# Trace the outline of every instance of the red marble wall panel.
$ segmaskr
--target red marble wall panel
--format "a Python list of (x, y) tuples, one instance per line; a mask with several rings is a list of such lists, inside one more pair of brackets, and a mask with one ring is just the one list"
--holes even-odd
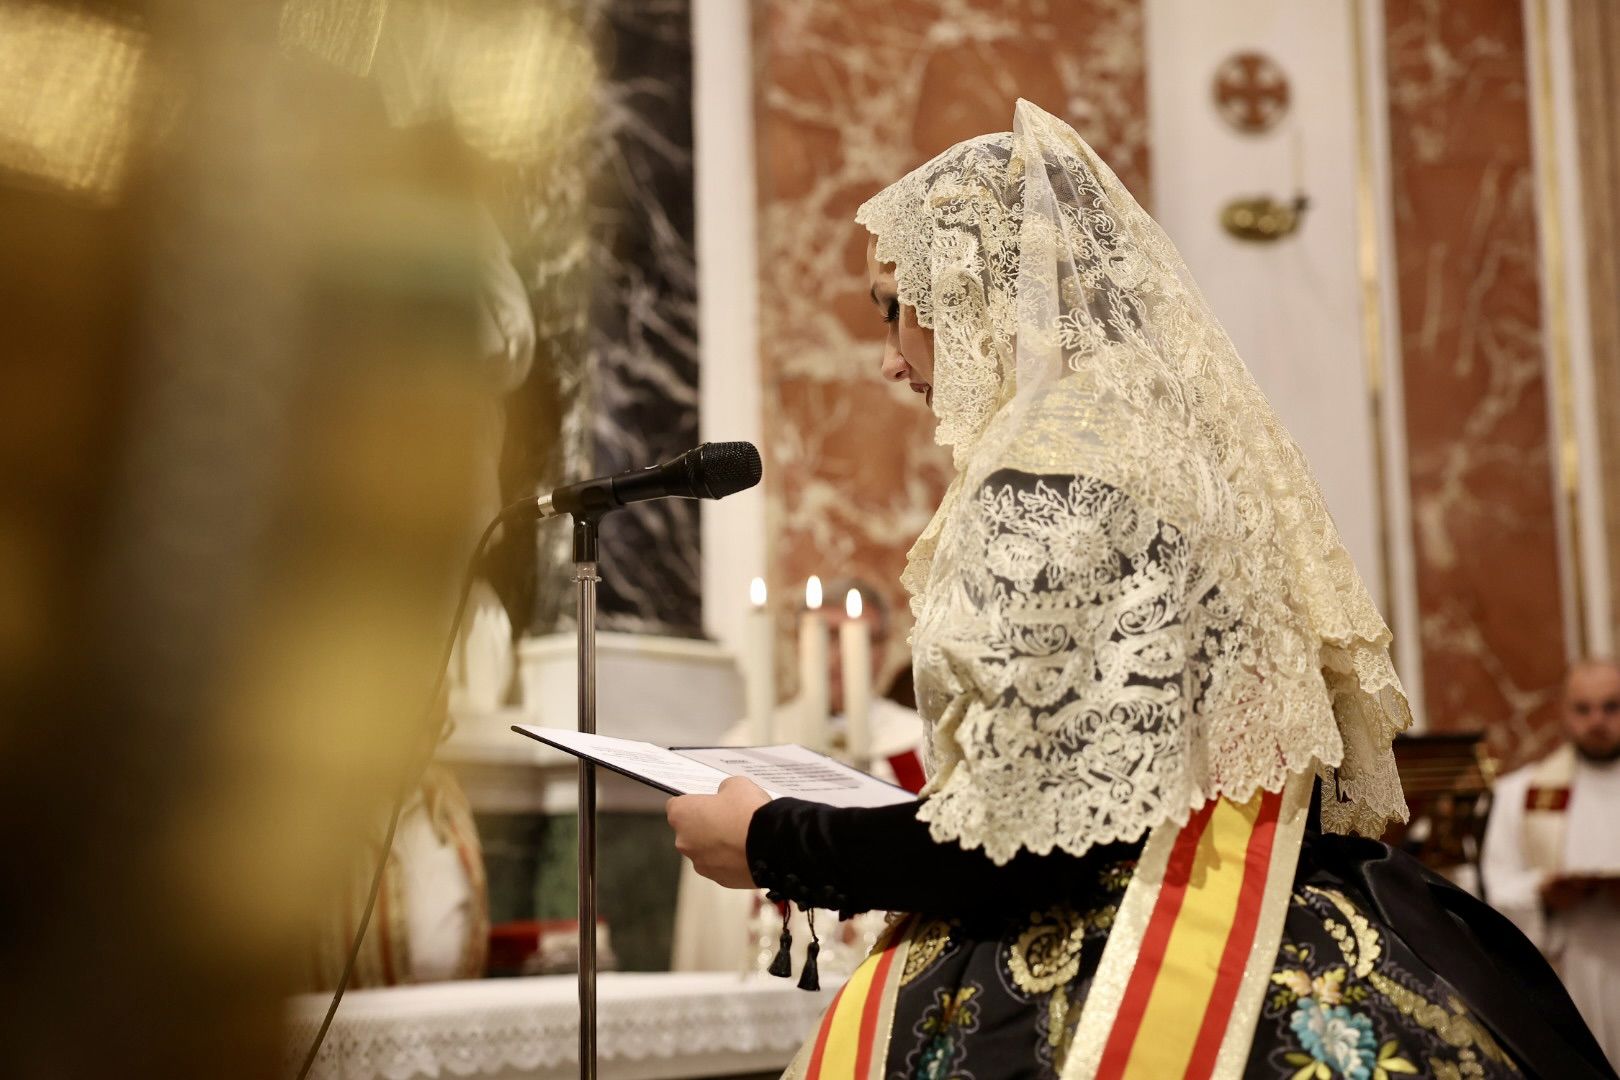
[[(884, 326), (866, 294), (863, 233), (851, 220), (863, 199), (958, 140), (1011, 127), (1014, 102), (1021, 95), (1066, 118), (1097, 148), (1138, 196), (1146, 197), (1148, 160), (1142, 0), (760, 0), (755, 10), (760, 215), (761, 355), (770, 493), (770, 572), (775, 596), (797, 596), (806, 575), (855, 576), (881, 588), (901, 631), (909, 622), (898, 581), (905, 553), (930, 516), (950, 476), (948, 456), (932, 442), (932, 418), (920, 398), (877, 377)], [(906, 663), (903, 631), (890, 642), (889, 670)]]
[(1555, 738), (1554, 700), (1565, 658), (1543, 342), (1525, 31), (1519, 0), (1389, 0), (1385, 4), (1395, 230), (1410, 482), (1428, 719), (1433, 730), (1487, 730), (1493, 749), (1513, 764), (1537, 755)]

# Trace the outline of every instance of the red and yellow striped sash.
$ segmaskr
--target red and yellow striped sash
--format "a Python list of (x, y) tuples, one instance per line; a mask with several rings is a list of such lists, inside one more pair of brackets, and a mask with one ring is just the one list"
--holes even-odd
[(902, 925), (891, 928), (886, 945), (869, 956), (850, 977), (829, 1006), (815, 1034), (786, 1076), (814, 1080), (881, 1080), (884, 1073), (896, 997), (904, 968), (909, 936)]
[[(1152, 831), (1116, 916), (1063, 1070), (1064, 1080), (1231, 1080), (1242, 1075), (1280, 940), (1303, 835), (1311, 778), (1303, 773), (1291, 779), (1282, 793), (1261, 793), (1243, 805), (1219, 798), (1193, 815), (1185, 826), (1165, 825)], [(840, 991), (783, 1080), (882, 1080), (909, 936), (905, 924), (893, 927), (885, 945), (866, 959)]]
[(1297, 776), (1282, 793), (1263, 792), (1242, 805), (1220, 798), (1194, 814), (1185, 826), (1154, 829), (1122, 903), (1085, 1006), (1065, 1071), (1065, 1080), (1126, 1080), (1236, 1077), (1242, 1072), (1279, 942), (1303, 832), (1309, 780)]

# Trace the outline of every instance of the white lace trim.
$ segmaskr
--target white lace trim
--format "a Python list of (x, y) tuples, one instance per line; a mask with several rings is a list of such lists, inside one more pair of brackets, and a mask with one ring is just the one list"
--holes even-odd
[[(318, 1080), (409, 1080), (414, 1077), (489, 1076), (511, 1071), (562, 1070), (577, 1065), (577, 1001), (573, 976), (545, 976), (354, 992), (345, 997), (311, 1074)], [(598, 1046), (603, 1063), (775, 1053), (784, 1064), (813, 1028), (837, 987), (818, 993), (803, 992), (787, 980), (725, 974), (620, 974), (600, 976)], [(286, 1042), (287, 1060), (296, 1067), (316, 1030), (327, 1000), (324, 995), (309, 995), (294, 1002)]]
[(1323, 762), (1325, 826), (1374, 832), (1406, 812), (1389, 744), (1411, 719), (1388, 653), (1389, 635), (1340, 540), (1308, 465), (1253, 381), (1167, 238), (1070, 127), (1021, 101), (1013, 132), (961, 143), (870, 200), (857, 215), (877, 236), (877, 257), (895, 263), (900, 295), (933, 330), (938, 441), (952, 446), (959, 476), (909, 556), (905, 579), (917, 618), (913, 641), (920, 709), (932, 728), (928, 818), (934, 835), (1006, 860), (1019, 850), (1082, 852), (1096, 843), (1137, 837), (1219, 795), (1246, 800), (1257, 788), (1280, 790), (1290, 772)]

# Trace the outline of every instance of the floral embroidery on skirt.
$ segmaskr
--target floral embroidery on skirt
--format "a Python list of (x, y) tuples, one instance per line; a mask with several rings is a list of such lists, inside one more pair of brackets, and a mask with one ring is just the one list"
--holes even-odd
[[(1284, 933), (1244, 1074), (1250, 1080), (1392, 1080), (1406, 1076), (1430, 1076), (1445, 1080), (1496, 1080), (1520, 1075), (1514, 1063), (1440, 975), (1426, 967), (1396, 934), (1378, 922), (1330, 873), (1317, 870), (1295, 882)], [(999, 920), (921, 922), (916, 928), (896, 1006), (887, 1075), (922, 1080), (988, 1080), (1012, 1076), (1058, 1078), (1132, 866), (1112, 861), (1096, 871), (1096, 888), (1085, 903)]]

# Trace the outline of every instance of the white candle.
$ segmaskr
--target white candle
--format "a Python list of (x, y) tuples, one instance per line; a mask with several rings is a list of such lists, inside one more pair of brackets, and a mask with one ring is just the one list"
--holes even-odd
[(818, 576), (811, 576), (807, 581), (805, 593), (806, 612), (801, 616), (799, 632), (799, 656), (800, 696), (798, 714), (798, 741), (808, 748), (822, 751), (826, 750), (829, 696), (828, 678), (829, 642), (828, 628), (820, 613), (822, 602), (822, 587)]
[(869, 768), (871, 755), (870, 714), (872, 695), (872, 651), (869, 627), (862, 619), (862, 597), (857, 589), (850, 589), (846, 596), (845, 606), (846, 620), (840, 627), (842, 685), (847, 751), (851, 763), (863, 770)]
[(759, 744), (769, 744), (779, 739), (775, 730), (774, 625), (767, 604), (766, 584), (762, 578), (755, 577), (750, 584), (751, 611), (748, 618), (744, 654), (748, 727), (747, 740)]

